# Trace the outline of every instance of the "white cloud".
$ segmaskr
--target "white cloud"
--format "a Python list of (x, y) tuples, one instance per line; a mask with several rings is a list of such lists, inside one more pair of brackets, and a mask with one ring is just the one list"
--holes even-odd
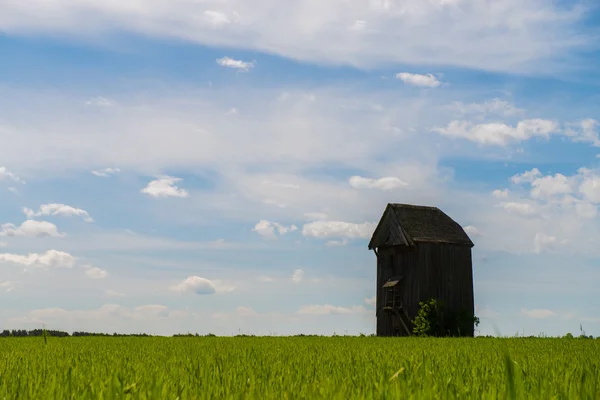
[(177, 314), (169, 312), (169, 308), (163, 305), (155, 304), (144, 305), (132, 308), (125, 307), (115, 304), (106, 304), (97, 309), (68, 310), (60, 308), (49, 308), (33, 310), (20, 317), (10, 319), (9, 322), (20, 326), (25, 324), (34, 326), (43, 324), (55, 327), (58, 329), (66, 329), (77, 330), (84, 329), (89, 331), (106, 332), (106, 326), (108, 322), (111, 326), (116, 322), (131, 321), (130, 328), (132, 333), (138, 333), (144, 329), (139, 327), (140, 323), (146, 321), (160, 320)]
[(25, 266), (32, 266), (42, 268), (71, 268), (75, 265), (76, 259), (71, 254), (61, 251), (53, 250), (49, 250), (42, 254), (34, 253), (30, 253), (27, 255), (23, 255), (7, 253), (0, 253), (0, 263), (17, 264)]
[(58, 232), (58, 228), (55, 224), (45, 221), (27, 220), (18, 227), (12, 223), (8, 223), (1, 225), (0, 236), (11, 237), (21, 236), (28, 237), (44, 237), (48, 236), (57, 237), (63, 237), (67, 236), (63, 233)]
[(378, 179), (359, 177), (361, 176), (351, 176), (349, 180), (350, 185), (355, 188), (370, 188), (382, 190), (390, 190), (406, 186), (409, 184), (395, 177), (383, 177)]
[(586, 199), (594, 203), (600, 203), (600, 177), (595, 175), (590, 176), (586, 176), (583, 180), (579, 186), (578, 190), (584, 197)]
[(396, 74), (396, 78), (403, 81), (405, 83), (414, 86), (424, 87), (435, 88), (441, 85), (441, 83), (434, 75), (430, 74), (422, 75), (424, 74), (416, 74), (404, 72)]
[(594, 119), (588, 118), (576, 123), (569, 124), (569, 128), (565, 131), (567, 135), (572, 137), (574, 142), (586, 142), (591, 144), (596, 147), (600, 147), (600, 139), (599, 135), (600, 127), (600, 123)]
[(269, 276), (260, 276), (257, 278), (259, 281), (266, 282), (274, 282), (275, 280), (275, 279)]
[(6, 292), (11, 292), (14, 288), (14, 283), (10, 281), (0, 281), (0, 289), (2, 289)]
[(483, 234), (474, 226), (468, 225), (470, 226), (466, 226), (463, 228), (466, 233), (471, 237), (481, 236)]
[(338, 247), (344, 246), (348, 244), (348, 240), (346, 239), (342, 239), (344, 240), (331, 240), (326, 242), (325, 245), (329, 247)]
[(216, 60), (217, 64), (218, 64), (225, 67), (236, 69), (243, 71), (247, 71), (255, 66), (255, 62), (247, 62), (239, 60), (235, 60), (228, 57), (224, 57)]
[[(282, 89), (266, 88), (224, 88), (217, 97), (210, 89), (183, 87), (168, 93), (151, 93), (142, 101), (134, 95), (124, 96), (120, 107), (108, 109), (100, 115), (85, 113), (77, 118), (70, 118), (72, 97), (39, 92), (35, 95), (23, 94), (21, 90), (9, 90), (6, 96), (21, 99), (13, 102), (0, 102), (1, 116), (9, 128), (0, 128), (8, 140), (0, 149), (0, 159), (18, 168), (30, 170), (41, 175), (67, 170), (90, 170), (99, 165), (115, 165), (134, 174), (151, 175), (170, 170), (190, 171), (210, 167), (220, 170), (218, 190), (227, 191), (228, 201), (234, 201), (229, 195), (243, 189), (244, 197), (261, 196), (257, 201), (269, 199), (290, 209), (294, 204), (308, 196), (291, 189), (297, 186), (311, 194), (319, 186), (332, 192), (332, 185), (323, 179), (307, 179), (302, 172), (308, 167), (345, 163), (359, 167), (370, 174), (407, 177), (411, 190), (417, 190), (426, 183), (419, 181), (434, 172), (433, 163), (439, 151), (426, 146), (432, 138), (411, 135), (411, 147), (397, 146), (409, 139), (403, 135), (390, 136), (387, 126), (391, 125), (409, 129), (407, 125), (419, 124), (419, 113), (444, 99), (433, 99), (417, 103), (410, 95), (394, 96), (386, 92), (372, 93), (339, 87), (324, 87), (311, 91), (289, 90), (286, 100), (278, 99)], [(250, 119), (233, 118), (222, 111), (231, 107), (232, 102), (251, 115)], [(394, 153), (394, 167), (386, 169), (372, 162), (372, 156), (385, 157)], [(277, 172), (250, 173), (248, 167), (258, 164), (270, 165), (281, 164)], [(34, 106), (36, 117), (31, 126), (23, 124), (17, 115)], [(90, 147), (79, 139), (83, 129), (89, 137), (103, 138)], [(385, 112), (373, 112), (369, 106), (378, 101), (387, 103)], [(339, 107), (350, 98), (362, 111)], [(300, 211), (321, 211), (323, 207), (316, 202)], [(32, 153), (31, 160), (27, 164), (16, 154)], [(284, 185), (291, 190), (270, 184), (261, 184), (264, 180)], [(38, 132), (53, 132), (51, 140)], [(70, 157), (72, 150), (78, 157)], [(60, 169), (55, 158), (60, 158)], [(345, 195), (350, 191), (339, 190)]]
[(97, 97), (91, 98), (84, 103), (87, 105), (105, 107), (109, 107), (114, 105), (113, 101), (104, 97), (99, 96)]
[(519, 254), (527, 252), (542, 253), (546, 251), (557, 253), (596, 256), (599, 242), (597, 238), (600, 233), (597, 224), (598, 210), (597, 206), (600, 200), (600, 179), (597, 170), (582, 168), (572, 175), (555, 174), (551, 175), (544, 175), (535, 168), (523, 174), (517, 174), (512, 178), (513, 182), (520, 185), (510, 192), (510, 200), (497, 204), (497, 208), (507, 212), (496, 214), (489, 209), (489, 204), (481, 198), (480, 209), (475, 213), (470, 213), (469, 219), (478, 221), (477, 227), (486, 231), (486, 237), (478, 241), (478, 248), (507, 251)]
[(367, 305), (371, 305), (372, 306), (376, 305), (376, 296), (373, 296), (369, 298), (365, 298), (364, 301)]
[(229, 24), (232, 22), (229, 17), (225, 13), (220, 11), (206, 10), (205, 12), (204, 10), (204, 15), (213, 26), (218, 27)]
[(105, 294), (109, 297), (124, 297), (124, 294), (121, 292), (116, 291), (111, 289), (107, 289), (106, 291), (105, 289)]
[(157, 177), (157, 179), (149, 182), (145, 188), (141, 190), (141, 192), (149, 195), (156, 198), (161, 197), (176, 197), (185, 198), (189, 196), (189, 193), (184, 189), (178, 188), (175, 184), (183, 179), (169, 176), (162, 175)]
[(78, 216), (83, 217), (84, 221), (89, 222), (94, 222), (94, 220), (89, 216), (88, 212), (82, 209), (72, 207), (64, 204), (59, 204), (53, 203), (51, 204), (44, 204), (39, 207), (39, 211), (35, 212), (31, 209), (27, 208), (23, 208), (23, 211), (28, 218), (43, 216), (57, 215), (62, 216)]
[(88, 277), (94, 279), (103, 279), (107, 277), (109, 273), (105, 270), (101, 269), (97, 267), (94, 267), (90, 265), (87, 265), (83, 267), (87, 270), (85, 272)]
[(521, 314), (525, 316), (530, 318), (541, 319), (551, 317), (557, 315), (554, 311), (546, 309), (534, 309), (528, 310), (524, 308), (521, 309)]
[(309, 305), (303, 306), (296, 312), (299, 314), (319, 315), (342, 314), (357, 314), (369, 312), (362, 306), (344, 307), (330, 305), (329, 303), (324, 305)]
[(501, 205), (506, 211), (526, 216), (530, 216), (536, 214), (536, 210), (534, 206), (530, 203), (516, 202), (508, 202)]
[(260, 220), (255, 226), (252, 230), (253, 231), (266, 238), (272, 239), (276, 239), (276, 235), (275, 232), (277, 231), (279, 235), (284, 235), (289, 232), (295, 232), (298, 228), (294, 225), (286, 226), (276, 222), (272, 222), (265, 220)]
[(496, 198), (507, 198), (509, 195), (509, 190), (507, 189), (503, 189), (505, 190), (494, 190), (492, 193), (492, 195)]
[(301, 269), (296, 269), (292, 275), (292, 281), (298, 283), (302, 282), (304, 277), (305, 273), (306, 272)]
[(464, 121), (452, 121), (444, 128), (435, 128), (434, 131), (442, 135), (452, 138), (456, 138), (465, 139), (480, 144), (484, 145), (505, 146), (511, 143), (524, 141), (534, 137), (540, 137), (549, 138), (551, 134), (556, 134), (560, 133), (559, 126), (556, 122), (550, 120), (538, 119), (521, 120), (515, 127), (500, 123), (487, 123), (474, 125), (470, 122)]
[(92, 170), (91, 173), (96, 176), (101, 177), (108, 177), (117, 173), (120, 172), (120, 168), (112, 168), (108, 167), (103, 169), (97, 170)]
[[(126, 31), (141, 35), (171, 37), (209, 46), (222, 46), (264, 52), (308, 62), (351, 65), (368, 68), (394, 64), (450, 65), (499, 71), (532, 72), (555, 70), (560, 65), (554, 60), (563, 60), (576, 49), (586, 49), (593, 40), (580, 23), (588, 13), (580, 1), (571, 5), (541, 0), (526, 1), (508, 0), (492, 3), (471, 1), (460, 4), (454, 1), (425, 1), (419, 0), (328, 3), (298, 0), (284, 13), (279, 12), (280, 3), (264, 0), (206, 0), (200, 8), (196, 2), (173, 2), (166, 0), (157, 0), (150, 3), (126, 3), (92, 0), (82, 3), (59, 0), (54, 1), (32, 0), (25, 2), (9, 2), (4, 4), (0, 22), (0, 30), (9, 34), (76, 34), (83, 38), (95, 38), (105, 33)], [(358, 17), (377, 29), (362, 30), (359, 42), (356, 37), (356, 31), (348, 28)], [(226, 22), (233, 20), (232, 13), (239, 22), (234, 25)], [(215, 26), (222, 27), (217, 36), (214, 31)]]
[(534, 198), (548, 198), (558, 194), (567, 194), (573, 191), (570, 180), (565, 176), (561, 174), (557, 174), (553, 176), (549, 175), (535, 179), (531, 184), (532, 185), (531, 196)]
[(305, 236), (309, 236), (318, 238), (335, 237), (360, 238), (367, 238), (371, 236), (377, 224), (367, 222), (360, 224), (338, 221), (315, 221), (305, 224), (304, 223), (302, 234)]
[(229, 284), (225, 284), (217, 280), (211, 280), (197, 276), (190, 276), (178, 284), (171, 287), (172, 290), (180, 292), (188, 292), (203, 295), (208, 295), (218, 293), (226, 293), (235, 290), (235, 286)]
[(24, 181), (13, 173), (9, 171), (6, 167), (0, 167), (0, 181), (4, 180), (9, 181), (11, 181), (19, 183), (25, 183)]
[(530, 183), (542, 176), (541, 172), (536, 168), (531, 169), (533, 170), (527, 171), (521, 174), (517, 174), (511, 177), (511, 181), (516, 184), (526, 183)]
[(598, 211), (596, 205), (582, 202), (579, 202), (575, 204), (575, 209), (577, 214), (581, 217), (591, 219), (597, 216)]
[(169, 315), (167, 306), (155, 304), (148, 305), (140, 306), (134, 308), (134, 312), (139, 314), (143, 317), (166, 317)]
[(553, 250), (558, 242), (556, 237), (548, 235), (542, 232), (537, 232), (534, 238), (534, 253), (540, 253), (546, 250)]
[(522, 114), (525, 110), (517, 108), (512, 104), (504, 100), (498, 99), (497, 98), (492, 100), (481, 103), (472, 103), (466, 104), (460, 101), (454, 102), (450, 105), (445, 107), (462, 115), (474, 114), (508, 116), (513, 116)]
[(9, 245), (5, 242), (0, 242), (0, 248), (4, 248), (8, 246)]

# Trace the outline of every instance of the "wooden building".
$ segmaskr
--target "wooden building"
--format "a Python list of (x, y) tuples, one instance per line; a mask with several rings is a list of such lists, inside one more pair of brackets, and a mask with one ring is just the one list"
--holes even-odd
[[(375, 252), (377, 259), (377, 281), (376, 304), (377, 326), (376, 331), (378, 336), (407, 336), (412, 334), (412, 322), (418, 314), (419, 302), (433, 298), (444, 304), (445, 315), (455, 315), (462, 312), (474, 316), (474, 300), (471, 250), (473, 243), (460, 225), (436, 207), (432, 207), (402, 204), (388, 204), (369, 244), (369, 249)], [(473, 336), (474, 330), (472, 325), (467, 324), (467, 329), (460, 333), (465, 336)]]

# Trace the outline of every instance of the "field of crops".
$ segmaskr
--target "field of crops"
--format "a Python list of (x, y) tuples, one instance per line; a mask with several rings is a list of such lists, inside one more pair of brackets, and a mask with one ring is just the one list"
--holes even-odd
[(0, 338), (0, 399), (177, 399), (220, 399), (224, 398), (301, 399), (470, 398), (474, 399), (519, 398), (551, 399), (556, 398), (600, 399), (600, 340), (582, 339), (494, 339), (490, 338), (458, 339), (349, 337), (306, 337), (276, 338), (244, 337), (222, 338), (218, 337), (136, 338), (88, 337), (48, 338), (47, 342), (39, 338)]

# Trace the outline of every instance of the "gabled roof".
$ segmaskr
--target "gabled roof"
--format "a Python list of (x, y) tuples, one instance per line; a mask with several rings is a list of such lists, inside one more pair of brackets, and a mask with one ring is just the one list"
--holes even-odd
[(417, 242), (442, 243), (457, 244), (473, 246), (472, 242), (461, 226), (438, 208), (434, 207), (391, 203), (388, 204), (378, 225), (374, 232), (369, 245), (369, 249), (383, 246), (404, 245), (412, 245)]

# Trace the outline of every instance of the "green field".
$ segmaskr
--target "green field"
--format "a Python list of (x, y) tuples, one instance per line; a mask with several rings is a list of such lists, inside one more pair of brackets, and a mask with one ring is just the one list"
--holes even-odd
[(236, 399), (245, 398), (268, 399), (303, 399), (470, 398), (474, 399), (519, 398), (549, 399), (556, 398), (600, 399), (600, 340), (584, 339), (523, 338), (506, 339), (480, 338), (462, 339), (347, 337), (231, 337), (164, 337), (78, 337), (42, 339), (38, 338), (0, 338), (0, 399)]

